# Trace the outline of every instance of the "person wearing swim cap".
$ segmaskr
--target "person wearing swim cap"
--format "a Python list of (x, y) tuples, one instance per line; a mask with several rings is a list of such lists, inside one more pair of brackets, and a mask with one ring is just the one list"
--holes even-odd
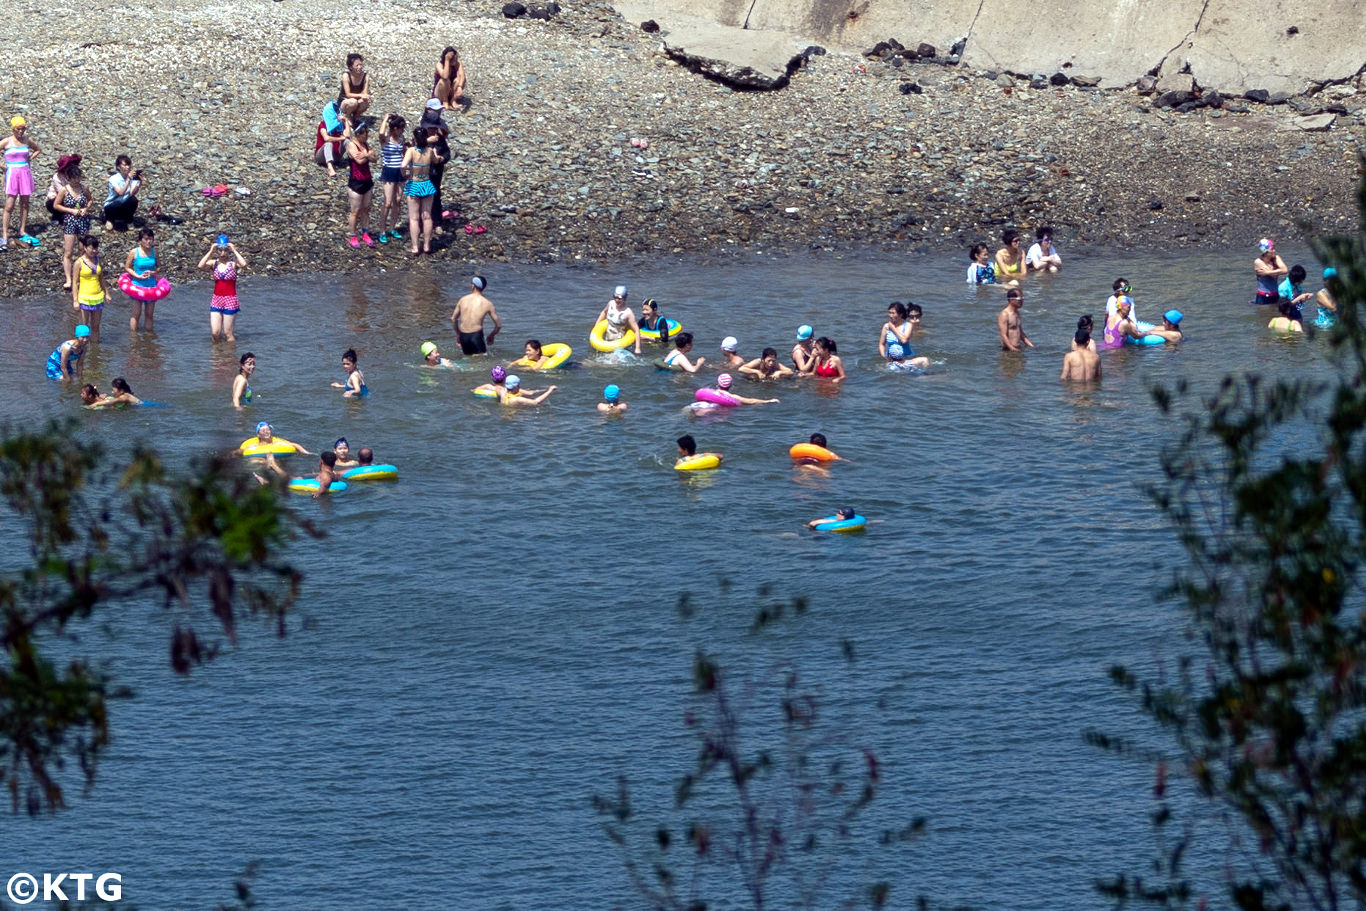
[(1116, 316), (1107, 318), (1107, 322), (1103, 332), (1103, 347), (1107, 349), (1116, 349), (1122, 347), (1128, 339), (1142, 339), (1147, 333), (1139, 329), (1131, 317), (1132, 301), (1125, 295), (1120, 295), (1116, 304)]
[(80, 380), (83, 370), (84, 357), (87, 351), (91, 331), (89, 326), (83, 324), (77, 326), (74, 331), (74, 337), (60, 344), (49, 356), (46, 366), (46, 374), (48, 378), (66, 381), (74, 379)]
[(1255, 304), (1274, 305), (1279, 301), (1279, 278), (1288, 275), (1289, 270), (1283, 259), (1275, 251), (1274, 241), (1268, 238), (1264, 238), (1259, 241), (1259, 255), (1254, 261), (1254, 272), (1257, 282)]
[(1113, 293), (1107, 298), (1106, 307), (1107, 320), (1116, 316), (1116, 303), (1122, 295), (1130, 298), (1130, 318), (1137, 321), (1136, 305), (1133, 301), (1131, 285), (1127, 279), (1119, 277), (1112, 284)]
[(519, 406), (534, 406), (542, 403), (559, 387), (552, 385), (543, 391), (525, 390), (520, 389), (520, 378), (515, 375), (507, 375), (505, 381), (505, 394), (500, 400), (501, 404)]
[(612, 415), (622, 414), (628, 409), (628, 405), (620, 400), (620, 388), (614, 384), (609, 384), (603, 389), (603, 401), (597, 404), (597, 410), (602, 413)]
[(792, 350), (791, 357), (796, 373), (801, 374), (809, 372), (815, 358), (813, 334), (813, 328), (809, 325), (802, 325), (797, 329), (796, 344)]
[[(277, 444), (291, 446), (293, 452), (304, 454), (311, 454), (308, 450), (299, 444), (283, 439), (274, 438), (272, 425), (264, 420), (256, 424), (256, 434), (255, 445)], [(241, 448), (243, 452), (248, 446), (253, 445), (253, 441), (246, 441)]]
[(1073, 338), (1072, 348), (1064, 356), (1060, 379), (1066, 381), (1081, 381), (1085, 382), (1098, 381), (1101, 377), (1101, 360), (1093, 345), (1089, 329), (1079, 327)]
[(336, 467), (346, 469), (358, 466), (360, 464), (358, 460), (352, 459), (349, 444), (345, 437), (341, 437), (334, 444), (332, 450), (336, 456)]
[[(487, 346), (492, 343), (501, 329), (501, 321), (493, 304), (483, 293), (487, 286), (487, 280), (482, 276), (476, 275), (471, 278), (471, 291), (458, 300), (450, 318), (463, 354), (467, 356), (487, 353)], [(492, 319), (493, 330), (485, 337), (483, 327), (485, 319)]]
[(756, 405), (780, 402), (778, 398), (762, 399), (751, 398), (739, 395), (732, 391), (733, 377), (728, 373), (722, 373), (718, 377), (714, 388), (718, 391), (726, 394), (740, 405)]
[[(837, 510), (835, 517), (835, 521), (845, 521), (853, 519), (856, 514), (855, 510), (850, 507), (842, 507)], [(817, 526), (831, 521), (831, 517), (827, 516), (809, 521), (806, 526), (811, 530), (815, 530)]]
[(1337, 271), (1334, 267), (1326, 267), (1322, 273), (1324, 286), (1315, 296), (1318, 311), (1315, 323), (1318, 328), (1331, 328), (1337, 322), (1337, 305), (1328, 284), (1331, 280), (1336, 279)]
[[(313, 492), (312, 498), (317, 499), (331, 492), (331, 485), (341, 479), (336, 452), (331, 451), (320, 452), (317, 474), (311, 479), (316, 482), (317, 490)], [(306, 477), (291, 478), (278, 463), (273, 455), (266, 455), (265, 467), (286, 480), (286, 482), (310, 480)], [(254, 473), (257, 480), (264, 485), (267, 481), (258, 473)]]
[(482, 384), (473, 390), (476, 395), (495, 397), (501, 402), (505, 399), (507, 392), (506, 379), (508, 374), (504, 366), (498, 365), (492, 368), (490, 372), (490, 382)]
[(420, 347), (420, 352), (424, 359), (424, 366), (436, 368), (450, 368), (454, 366), (450, 360), (442, 357), (437, 345), (433, 342), (429, 341), (424, 341)]
[(1163, 314), (1163, 326), (1149, 330), (1145, 334), (1149, 336), (1157, 336), (1163, 338), (1168, 344), (1181, 342), (1184, 336), (1180, 326), (1184, 316), (1182, 312), (1176, 309), (1170, 309)]
[(760, 357), (749, 362), (738, 368), (738, 372), (756, 379), (776, 379), (793, 376), (795, 372), (779, 362), (777, 350), (771, 347), (763, 349)]
[(613, 297), (604, 307), (595, 321), (595, 325), (605, 320), (607, 325), (603, 335), (604, 341), (611, 342), (622, 339), (628, 330), (634, 331), (634, 354), (641, 355), (641, 344), (640, 327), (633, 312), (627, 303), (627, 287), (619, 284), (614, 290)]
[(731, 335), (722, 340), (721, 346), (722, 356), (719, 369), (740, 371), (747, 361), (737, 353), (738, 345), (738, 340)]

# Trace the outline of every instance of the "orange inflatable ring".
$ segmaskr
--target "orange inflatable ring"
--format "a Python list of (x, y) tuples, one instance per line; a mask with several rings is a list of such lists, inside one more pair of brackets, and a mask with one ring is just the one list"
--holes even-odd
[(792, 446), (789, 451), (790, 457), (795, 460), (812, 460), (820, 462), (825, 462), (837, 460), (836, 454), (826, 448), (809, 443), (799, 443)]

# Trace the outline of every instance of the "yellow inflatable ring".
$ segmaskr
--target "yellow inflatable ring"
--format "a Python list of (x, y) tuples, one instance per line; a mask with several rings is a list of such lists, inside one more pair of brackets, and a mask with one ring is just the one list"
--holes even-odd
[(590, 334), (590, 343), (593, 348), (602, 352), (609, 352), (617, 350), (633, 345), (635, 341), (635, 330), (628, 329), (620, 339), (609, 342), (604, 338), (608, 323), (605, 319), (597, 321)]
[(272, 442), (263, 444), (255, 436), (242, 442), (239, 447), (240, 454), (247, 457), (263, 457), (267, 455), (290, 455), (297, 451), (294, 443), (279, 437), (273, 437)]
[(556, 368), (564, 364), (572, 354), (572, 350), (568, 345), (561, 343), (549, 343), (542, 346), (542, 355), (550, 359), (542, 366), (538, 367), (524, 357), (514, 362), (510, 365), (533, 370), (544, 370)]
[(675, 469), (680, 471), (705, 470), (718, 468), (721, 462), (721, 457), (714, 453), (699, 453), (694, 455), (681, 458), (675, 464)]

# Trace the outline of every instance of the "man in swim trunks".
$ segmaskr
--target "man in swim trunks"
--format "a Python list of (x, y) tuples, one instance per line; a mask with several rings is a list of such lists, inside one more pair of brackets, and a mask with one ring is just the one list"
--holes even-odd
[(1023, 329), (1020, 313), (1023, 303), (1023, 295), (1019, 289), (1013, 288), (1007, 292), (1007, 304), (998, 317), (998, 330), (1003, 351), (1022, 352), (1025, 347), (1034, 347), (1032, 342), (1028, 338)]
[(1074, 337), (1074, 348), (1064, 356), (1060, 380), (1092, 381), (1099, 380), (1101, 376), (1101, 361), (1099, 355), (1092, 349), (1090, 333), (1084, 329), (1078, 329)]
[[(501, 322), (492, 302), (482, 294), (487, 285), (485, 277), (476, 275), (471, 278), (471, 291), (459, 299), (451, 315), (451, 321), (464, 355), (487, 354), (487, 349), (501, 329)], [(483, 331), (484, 318), (492, 318), (494, 327), (486, 338)]]

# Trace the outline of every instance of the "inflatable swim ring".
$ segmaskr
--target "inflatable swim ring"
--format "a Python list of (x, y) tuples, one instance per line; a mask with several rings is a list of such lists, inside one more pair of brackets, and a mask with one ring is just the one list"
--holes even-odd
[(628, 329), (621, 338), (614, 341), (605, 340), (605, 332), (609, 323), (604, 319), (597, 322), (590, 333), (590, 344), (596, 350), (603, 352), (609, 352), (617, 350), (633, 345), (635, 341), (635, 330)]
[(341, 476), (344, 481), (364, 481), (397, 480), (398, 476), (396, 467), (389, 464), (373, 464), (375, 465), (360, 466), (344, 471)]
[(497, 394), (490, 390), (480, 387), (473, 390), (473, 394), (480, 397), (489, 398), (497, 398)]
[(682, 365), (673, 364), (666, 362), (664, 358), (655, 358), (652, 362), (656, 369), (673, 372), (683, 372)]
[[(1127, 335), (1124, 339), (1124, 343), (1130, 345), (1160, 345), (1165, 344), (1166, 340), (1160, 336), (1147, 336), (1137, 339)], [(1136, 320), (1135, 325), (1141, 332), (1149, 332), (1158, 327), (1151, 323)]]
[(866, 518), (860, 515), (856, 515), (849, 519), (841, 519), (837, 515), (827, 517), (821, 520), (813, 527), (814, 531), (845, 533), (865, 530)]
[[(681, 331), (682, 327), (680, 323), (672, 319), (664, 318), (668, 331), (668, 336), (671, 338), (675, 336)], [(656, 342), (660, 341), (660, 333), (657, 329), (653, 330), (640, 328), (640, 338)]]
[(137, 300), (145, 302), (153, 302), (163, 299), (171, 293), (172, 287), (169, 281), (164, 277), (160, 277), (153, 286), (149, 287), (134, 284), (132, 276), (124, 271), (117, 280), (117, 286), (120, 291)]
[(1330, 311), (1324, 309), (1320, 309), (1317, 314), (1314, 324), (1317, 328), (1324, 329), (1329, 329), (1336, 325), (1336, 316)]
[(742, 403), (733, 395), (721, 390), (707, 387), (696, 389), (695, 396), (696, 401), (727, 407), (736, 407)]
[(821, 462), (833, 461), (839, 458), (831, 450), (811, 443), (797, 443), (790, 448), (789, 455), (794, 460), (812, 460)]
[[(310, 493), (318, 491), (319, 487), (316, 478), (298, 478), (290, 480), (288, 488), (291, 492)], [(329, 487), (328, 494), (341, 492), (347, 490), (347, 484), (342, 481), (333, 481)]]
[(295, 444), (282, 438), (273, 437), (272, 442), (267, 444), (261, 444), (255, 436), (242, 442), (239, 447), (240, 454), (247, 457), (263, 457), (267, 455), (287, 456), (296, 452)]
[(549, 343), (542, 346), (542, 354), (550, 359), (542, 366), (538, 367), (524, 357), (513, 362), (510, 366), (516, 366), (536, 370), (543, 370), (556, 368), (564, 364), (572, 354), (572, 350), (568, 345), (561, 343)]
[(674, 466), (676, 470), (685, 471), (714, 469), (719, 467), (722, 459), (715, 453), (699, 453), (694, 455), (680, 458)]

